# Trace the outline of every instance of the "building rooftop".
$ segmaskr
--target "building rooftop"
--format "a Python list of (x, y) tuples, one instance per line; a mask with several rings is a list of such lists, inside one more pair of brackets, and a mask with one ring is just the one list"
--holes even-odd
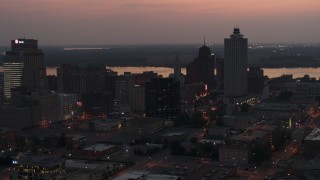
[(249, 141), (258, 140), (258, 141), (264, 138), (269, 132), (267, 131), (262, 131), (256, 130), (258, 131), (253, 131), (245, 133), (243, 133), (235, 135), (230, 136), (229, 140), (240, 141)]
[(168, 132), (167, 134), (166, 132), (163, 136), (171, 137), (174, 136), (180, 136), (185, 134), (185, 132)]
[(116, 147), (114, 145), (102, 144), (96, 144), (91, 146), (90, 146), (83, 149), (83, 150), (92, 151), (97, 151), (99, 152), (107, 150), (111, 148), (112, 148)]
[(65, 162), (65, 160), (61, 158), (54, 157), (42, 156), (24, 156), (15, 161), (13, 161), (14, 164), (23, 165), (29, 165), (42, 167), (46, 167), (50, 168), (61, 164)]
[(255, 107), (255, 109), (259, 110), (263, 110), (278, 111), (285, 111), (296, 110), (300, 110), (299, 106), (295, 104), (283, 103), (260, 103), (262, 104), (257, 104)]
[(154, 180), (176, 180), (180, 177), (171, 175), (157, 174), (152, 174), (148, 171), (130, 171), (118, 177), (114, 178), (114, 180), (120, 180), (137, 179)]
[(320, 139), (320, 128), (316, 128), (314, 129), (313, 129), (309, 135), (305, 138), (305, 140), (314, 141), (319, 141)]

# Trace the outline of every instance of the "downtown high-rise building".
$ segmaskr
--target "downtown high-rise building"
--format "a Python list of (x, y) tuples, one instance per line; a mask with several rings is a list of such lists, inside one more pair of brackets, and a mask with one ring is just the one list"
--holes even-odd
[(230, 38), (225, 38), (224, 43), (224, 51), (225, 55), (224, 64), (224, 95), (229, 98), (233, 99), (235, 98), (239, 98), (243, 97), (247, 95), (248, 81), (247, 77), (248, 45), (248, 41), (246, 37), (245, 39), (240, 32), (240, 28), (234, 28), (233, 34), (230, 35)]
[(206, 84), (207, 88), (209, 91), (214, 89), (215, 87), (215, 73), (214, 75), (215, 67), (215, 57), (211, 52), (210, 47), (206, 46), (204, 42), (204, 45), (199, 48), (198, 57), (188, 64), (186, 68), (186, 85), (190, 85), (199, 83), (203, 83)]
[(12, 95), (12, 89), (16, 88), (23, 87), (24, 91), (28, 92), (41, 90), (46, 88), (47, 84), (46, 79), (46, 72), (44, 66), (43, 54), (42, 50), (38, 49), (38, 44), (37, 40), (31, 39), (17, 39), (11, 41), (11, 51), (5, 51), (3, 58), (4, 76), (4, 97), (6, 100), (10, 100)]
[(176, 81), (172, 78), (158, 78), (151, 80), (151, 82), (147, 82), (145, 86), (145, 113), (147, 117), (161, 117), (169, 119), (173, 119), (179, 114), (180, 110), (180, 87), (179, 82)]

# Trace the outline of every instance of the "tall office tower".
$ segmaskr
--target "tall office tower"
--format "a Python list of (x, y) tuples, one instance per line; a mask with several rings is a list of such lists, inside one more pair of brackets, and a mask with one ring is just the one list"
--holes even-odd
[(254, 94), (258, 94), (262, 93), (264, 86), (264, 71), (260, 68), (254, 67), (250, 67), (248, 73), (248, 92)]
[(179, 56), (177, 56), (175, 60), (174, 71), (174, 77), (178, 79), (181, 75), (181, 65)]
[(199, 48), (199, 50), (198, 57), (194, 59), (195, 60), (188, 65), (187, 64), (186, 73), (186, 84), (203, 83), (207, 84), (208, 86), (208, 90), (211, 90), (215, 88), (215, 76), (214, 72), (215, 66), (215, 59), (214, 55), (212, 55), (209, 47), (204, 44), (203, 46)]
[(224, 64), (224, 96), (231, 98), (238, 98), (247, 95), (247, 67), (248, 41), (246, 37), (245, 39), (240, 32), (240, 28), (234, 28), (234, 32), (230, 36), (230, 38), (225, 38), (224, 43), (224, 51), (225, 55)]
[(27, 92), (34, 91), (43, 90), (47, 86), (46, 81), (46, 73), (43, 62), (43, 54), (42, 50), (38, 49), (37, 40), (31, 39), (17, 39), (11, 41), (11, 51), (5, 51), (3, 58), (4, 74), (4, 95), (5, 99), (10, 100), (11, 98), (11, 88), (23, 87)]
[(185, 80), (185, 79), (182, 73), (181, 72), (181, 64), (179, 56), (177, 56), (175, 60), (174, 68), (174, 72), (173, 76), (177, 82), (178, 81), (180, 84), (181, 89), (183, 86), (184, 88)]
[(80, 95), (93, 93), (97, 93), (101, 92), (104, 88), (105, 84), (104, 80), (104, 76), (106, 71), (105, 66), (96, 64), (91, 65), (89, 64), (74, 65), (68, 64), (64, 64), (60, 67), (62, 68), (57, 68), (58, 91), (62, 93), (75, 94)]
[(133, 76), (135, 75), (130, 72), (125, 72), (124, 75), (118, 76), (116, 81), (115, 84), (115, 100), (122, 105), (129, 106), (132, 94), (132, 90), (134, 86), (135, 77)]
[(161, 117), (165, 118), (172, 119), (176, 117), (180, 111), (180, 90), (179, 83), (173, 79), (171, 78), (157, 78), (150, 81), (152, 82), (147, 82), (145, 88), (145, 112), (147, 117)]
[(131, 101), (131, 108), (132, 112), (141, 113), (143, 113), (145, 110), (145, 87), (141, 85), (134, 85), (132, 92)]

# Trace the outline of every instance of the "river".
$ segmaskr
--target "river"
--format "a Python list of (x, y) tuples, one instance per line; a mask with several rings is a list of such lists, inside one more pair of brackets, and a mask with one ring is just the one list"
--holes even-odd
[[(292, 74), (294, 78), (301, 77), (302, 77), (306, 74), (310, 75), (310, 77), (314, 77), (318, 79), (320, 76), (320, 68), (263, 68), (264, 72), (264, 74), (270, 78), (282, 76), (280, 75), (285, 74)], [(108, 67), (114, 71), (118, 72), (118, 75), (120, 75), (124, 73), (124, 72), (141, 73), (145, 71), (153, 71), (159, 74), (163, 75), (163, 77), (167, 77), (170, 75), (169, 74), (173, 73), (173, 68), (163, 67)], [(46, 69), (47, 75), (56, 75), (56, 67), (47, 67)], [(182, 67), (182, 73), (186, 75), (186, 69)], [(4, 67), (0, 66), (0, 72), (3, 72), (3, 68)]]

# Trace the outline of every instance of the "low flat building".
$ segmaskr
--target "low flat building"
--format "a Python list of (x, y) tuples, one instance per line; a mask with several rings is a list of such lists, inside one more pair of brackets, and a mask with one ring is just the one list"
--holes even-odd
[(148, 171), (129, 171), (129, 172), (122, 174), (119, 176), (114, 178), (114, 180), (121, 180), (136, 179), (153, 180), (178, 180), (179, 178), (179, 176), (170, 175), (160, 174), (154, 174)]
[(125, 134), (133, 135), (137, 135), (141, 136), (144, 135), (149, 135), (157, 133), (166, 128), (165, 123), (166, 119), (157, 117), (151, 117), (143, 118), (145, 117), (141, 117), (139, 118), (131, 118), (123, 121), (122, 125)]
[(257, 113), (259, 117), (263, 118), (272, 119), (287, 119), (291, 118), (293, 120), (297, 120), (301, 118), (302, 118), (302, 108), (296, 104), (284, 103), (263, 103), (256, 105), (255, 108), (254, 108)]
[(97, 144), (90, 146), (83, 149), (82, 151), (82, 155), (90, 157), (102, 157), (106, 155), (110, 154), (116, 151), (117, 149), (118, 148), (114, 145), (104, 144)]
[(311, 160), (308, 160), (304, 158), (298, 158), (286, 160), (281, 160), (276, 163), (277, 170), (277, 174), (283, 175), (285, 176), (289, 174), (291, 175), (289, 176), (297, 176), (302, 178), (303, 179), (318, 179), (320, 175), (320, 160), (319, 156), (318, 156)]
[(224, 126), (231, 128), (229, 129), (240, 130), (245, 130), (249, 127), (258, 122), (258, 118), (256, 118), (254, 114), (248, 113), (238, 113), (231, 116), (223, 116), (223, 120)]
[(22, 157), (17, 160), (13, 160), (12, 162), (14, 166), (13, 170), (11, 175), (12, 179), (33, 179), (54, 180), (64, 180), (65, 178), (65, 160), (61, 158), (50, 157), (42, 156), (24, 156), (26, 157)]
[(236, 166), (244, 166), (248, 165), (250, 158), (249, 157), (250, 150), (244, 146), (234, 145), (227, 145), (219, 148), (219, 161), (220, 161), (224, 163), (228, 163), (232, 164)]
[(216, 139), (227, 139), (225, 138), (229, 137), (230, 133), (230, 128), (228, 127), (224, 127), (214, 126), (216, 127), (209, 128), (208, 131), (208, 137)]
[(11, 148), (15, 146), (16, 136), (16, 131), (12, 129), (0, 128), (0, 147), (1, 149), (6, 148)]
[(227, 141), (230, 143), (236, 143), (247, 144), (247, 145), (258, 142), (259, 143), (263, 144), (267, 144), (269, 141), (272, 134), (268, 131), (265, 131), (255, 130), (253, 131), (248, 131), (243, 133), (230, 136)]
[(316, 128), (312, 130), (304, 140), (304, 153), (303, 151), (304, 157), (309, 158), (314, 158), (319, 152), (320, 154), (320, 128)]

